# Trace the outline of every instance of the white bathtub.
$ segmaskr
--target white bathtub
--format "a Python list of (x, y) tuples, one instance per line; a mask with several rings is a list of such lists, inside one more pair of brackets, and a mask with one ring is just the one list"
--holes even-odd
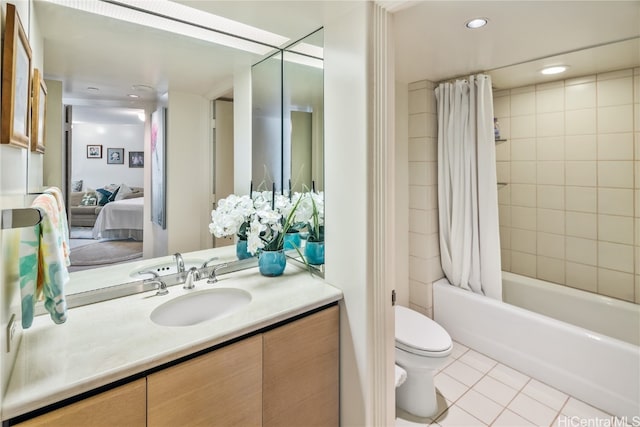
[[(450, 285), (444, 278), (434, 284), (434, 319), (448, 331), (452, 338), (507, 365), (611, 414), (629, 419), (640, 414), (640, 347), (628, 342), (512, 305), (491, 299)], [(504, 272), (503, 292), (512, 301), (523, 301), (528, 305), (535, 301), (541, 303), (548, 315), (550, 307), (555, 306), (562, 312), (588, 313), (589, 325), (606, 324), (613, 317), (607, 304), (603, 307), (593, 304), (591, 299), (598, 300), (598, 296), (579, 291), (580, 297), (563, 302), (565, 287), (535, 280)], [(638, 307), (630, 303), (630, 317), (617, 326), (609, 325), (614, 331), (625, 330), (638, 325)], [(517, 289), (526, 289), (524, 296), (517, 296)], [(635, 321), (635, 326), (627, 323)]]

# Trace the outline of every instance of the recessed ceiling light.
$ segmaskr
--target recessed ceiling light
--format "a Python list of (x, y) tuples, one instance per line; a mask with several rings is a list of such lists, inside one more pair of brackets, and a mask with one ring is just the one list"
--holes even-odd
[(128, 94), (127, 96), (131, 98), (135, 98), (133, 99), (139, 98), (139, 95), (133, 94)]
[(549, 75), (558, 74), (564, 72), (568, 69), (568, 66), (550, 66), (552, 67), (548, 67), (541, 70), (541, 73), (545, 75)]
[(86, 88), (87, 92), (95, 93), (99, 92), (99, 88), (95, 87), (88, 87)]
[(134, 84), (133, 86), (132, 84), (132, 89), (136, 91), (152, 92), (154, 90), (152, 86), (143, 84)]
[(470, 20), (465, 23), (465, 26), (470, 29), (477, 29), (487, 25), (489, 19), (485, 18), (475, 18)]

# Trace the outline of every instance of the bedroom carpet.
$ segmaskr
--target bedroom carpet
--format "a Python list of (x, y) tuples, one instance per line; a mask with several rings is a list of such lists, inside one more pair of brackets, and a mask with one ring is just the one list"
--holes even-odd
[(130, 240), (120, 240), (116, 241), (105, 241), (92, 243), (72, 249), (70, 255), (72, 266), (96, 266), (117, 263), (131, 260), (142, 257), (142, 242)]

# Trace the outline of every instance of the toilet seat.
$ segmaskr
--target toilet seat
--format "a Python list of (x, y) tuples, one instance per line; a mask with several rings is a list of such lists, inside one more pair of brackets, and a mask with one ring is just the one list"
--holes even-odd
[(452, 346), (452, 342), (451, 338), (444, 328), (429, 318), (413, 310), (400, 306), (395, 305), (395, 329), (396, 347), (400, 349), (416, 355), (421, 355), (431, 357), (445, 357), (450, 353)]

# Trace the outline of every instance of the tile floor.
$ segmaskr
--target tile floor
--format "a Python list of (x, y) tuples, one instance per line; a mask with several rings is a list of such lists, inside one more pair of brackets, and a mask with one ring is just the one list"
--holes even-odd
[(459, 343), (455, 342), (448, 364), (435, 375), (435, 381), (439, 403), (439, 411), (434, 417), (427, 419), (415, 417), (397, 408), (396, 427), (405, 426), (494, 426), (511, 427), (542, 426), (565, 427), (583, 426), (626, 425), (621, 419), (612, 420), (610, 415), (494, 360)]

